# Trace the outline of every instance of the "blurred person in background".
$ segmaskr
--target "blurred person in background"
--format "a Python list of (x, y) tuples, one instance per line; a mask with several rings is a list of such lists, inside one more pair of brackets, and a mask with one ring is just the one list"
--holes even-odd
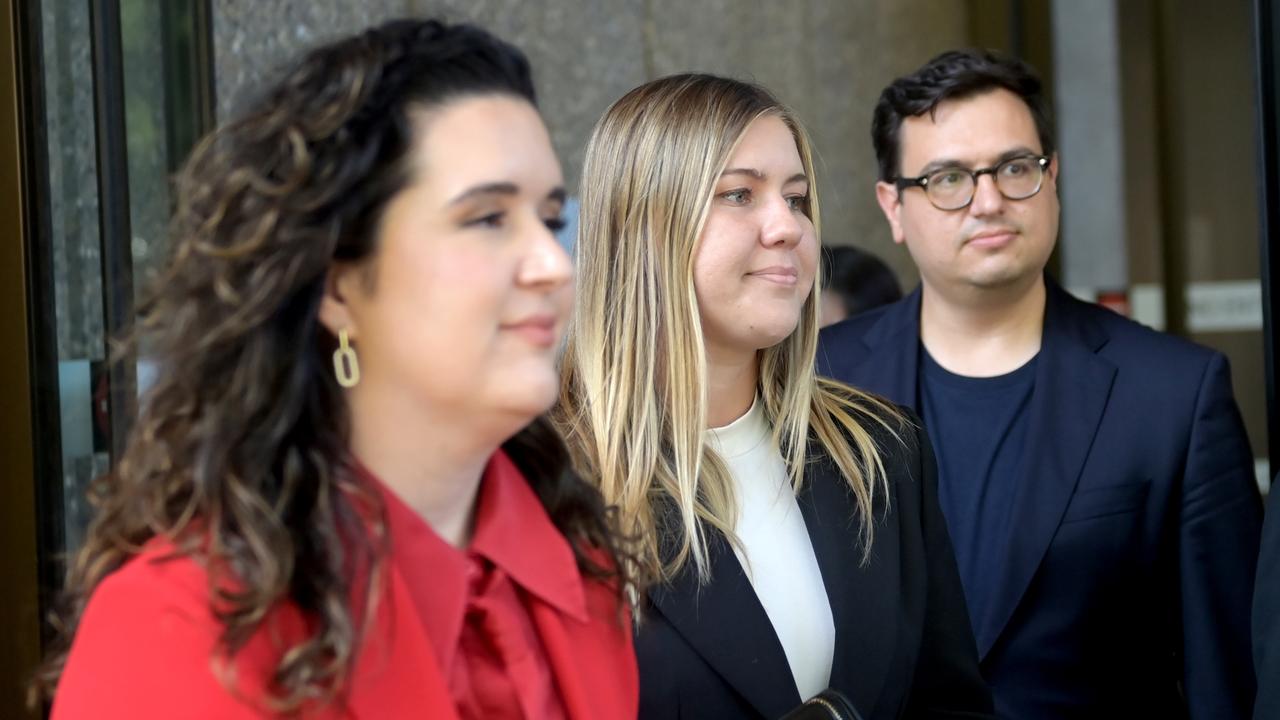
[(822, 290), (820, 296), (820, 326), (825, 327), (855, 315), (898, 300), (903, 296), (900, 287), (891, 269), (879, 258), (873, 254), (853, 246), (824, 246), (822, 253)]
[(598, 491), (569, 473), (565, 448), (541, 416), (557, 396), (555, 355), (571, 304), (571, 264), (555, 239), (564, 193), (560, 167), (536, 109), (529, 67), (522, 53), (473, 26), (399, 20), (312, 51), (252, 108), (201, 143), (179, 179), (174, 254), (139, 319), (138, 338), (157, 369), (123, 458), (94, 489), (97, 516), (69, 571), (61, 646), (54, 650), (42, 678), (56, 718), (243, 718), (273, 716), (385, 718), (631, 718), (636, 713), (637, 675), (612, 534)]
[(677, 75), (646, 83), (613, 104), (595, 127), (585, 154), (578, 247), (579, 291), (565, 356), (560, 404), (552, 416), (564, 434), (581, 476), (598, 481), (607, 502), (618, 507), (625, 535), (635, 539), (641, 718), (778, 718), (814, 696), (851, 704), (868, 720), (905, 717), (987, 717), (990, 695), (980, 676), (955, 563), (938, 504), (930, 445), (909, 414), (851, 387), (816, 377), (813, 365), (818, 333), (818, 196), (809, 140), (792, 112), (759, 86), (708, 75)]

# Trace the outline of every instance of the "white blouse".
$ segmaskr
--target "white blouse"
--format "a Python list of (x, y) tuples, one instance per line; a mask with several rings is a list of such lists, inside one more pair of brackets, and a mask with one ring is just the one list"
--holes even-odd
[(742, 546), (734, 549), (781, 643), (802, 700), (809, 698), (828, 687), (834, 648), (834, 625), (830, 606), (814, 551), (779, 449), (771, 438), (771, 431), (758, 397), (746, 414), (729, 425), (707, 430), (707, 442), (726, 464), (732, 476), (738, 512), (735, 532)]

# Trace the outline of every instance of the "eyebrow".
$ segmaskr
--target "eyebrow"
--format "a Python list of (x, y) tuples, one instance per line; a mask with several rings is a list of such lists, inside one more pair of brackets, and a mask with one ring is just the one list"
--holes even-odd
[[(926, 165), (915, 177), (928, 175), (938, 170), (949, 168), (970, 168), (968, 164), (957, 159), (945, 158), (935, 160)], [(996, 158), (995, 162), (991, 164), (992, 167), (1012, 158), (1030, 155), (1038, 156), (1040, 153), (1026, 146), (1018, 146), (1004, 152)]]
[[(486, 195), (495, 195), (510, 196), (519, 194), (519, 189), (516, 184), (508, 182), (495, 182), (477, 185), (467, 189), (450, 200), (448, 204), (454, 206), (476, 197)], [(564, 203), (567, 197), (566, 190), (562, 186), (556, 188), (549, 192), (546, 199)]]
[[(764, 180), (767, 176), (758, 169), (750, 168), (729, 168), (721, 173), (721, 177), (740, 174), (750, 176), (758, 180)], [(785, 180), (783, 185), (788, 185), (797, 182), (808, 182), (807, 176), (802, 172), (793, 175)]]

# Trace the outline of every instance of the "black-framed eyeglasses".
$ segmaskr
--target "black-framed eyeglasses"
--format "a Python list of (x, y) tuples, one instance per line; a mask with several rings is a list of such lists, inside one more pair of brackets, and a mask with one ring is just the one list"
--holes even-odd
[(918, 177), (908, 178), (895, 178), (893, 181), (900, 192), (911, 187), (923, 188), (931, 204), (941, 210), (958, 210), (966, 207), (973, 201), (979, 177), (985, 174), (991, 175), (1000, 194), (1010, 200), (1022, 200), (1033, 196), (1039, 192), (1043, 183), (1044, 173), (1050, 162), (1049, 156), (1024, 155), (1007, 159), (994, 166), (975, 170), (956, 166), (942, 168)]

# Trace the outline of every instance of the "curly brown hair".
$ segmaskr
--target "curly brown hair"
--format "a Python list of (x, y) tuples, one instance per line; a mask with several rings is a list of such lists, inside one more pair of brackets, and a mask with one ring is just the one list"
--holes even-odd
[[(87, 600), (101, 581), (158, 536), (173, 541), (176, 555), (193, 557), (208, 569), (210, 602), (222, 627), (218, 651), (231, 658), (253, 635), (274, 605), (286, 600), (314, 619), (312, 634), (282, 654), (268, 683), (272, 703), (284, 711), (340, 692), (357, 655), (366, 610), (373, 607), (387, 543), (381, 499), (351, 474), (347, 442), (350, 422), (341, 389), (327, 367), (336, 341), (317, 319), (326, 276), (334, 262), (359, 262), (373, 255), (380, 211), (408, 183), (407, 155), (414, 138), (413, 115), (470, 95), (502, 94), (535, 101), (530, 69), (521, 52), (473, 26), (401, 19), (312, 51), (242, 115), (201, 141), (178, 178), (173, 254), (141, 311), (129, 344), (157, 365), (156, 381), (140, 403), (139, 416), (119, 464), (90, 490), (98, 512), (70, 566), (56, 626), (60, 636), (33, 686), (37, 695), (52, 696)], [(596, 490), (569, 473), (565, 446), (541, 417), (503, 445), (574, 549), (581, 570), (592, 578), (612, 577), (621, 588), (612, 523)], [(600, 549), (614, 562), (594, 563)]]

